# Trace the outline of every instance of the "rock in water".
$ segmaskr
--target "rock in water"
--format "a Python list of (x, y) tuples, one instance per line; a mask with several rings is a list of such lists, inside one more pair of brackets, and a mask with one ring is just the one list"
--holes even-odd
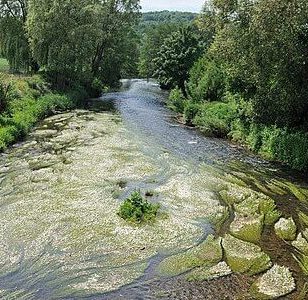
[(293, 254), (294, 257), (298, 263), (305, 275), (308, 275), (308, 244), (307, 239), (306, 239), (304, 234), (308, 231), (307, 230), (303, 233), (299, 233), (299, 234), (296, 240), (292, 242), (292, 246), (296, 248), (296, 254)]
[(226, 235), (222, 243), (225, 254), (226, 261), (233, 272), (246, 273), (244, 274), (252, 275), (260, 273), (270, 268), (272, 265), (270, 258), (267, 254), (264, 253), (260, 247), (254, 244), (240, 240), (230, 235)]
[(227, 262), (221, 262), (216, 265), (212, 267), (201, 267), (197, 268), (192, 271), (187, 275), (187, 279), (190, 281), (201, 281), (210, 280), (221, 277), (227, 276), (231, 274), (232, 274), (232, 270), (230, 268), (226, 263)]
[(274, 265), (270, 270), (256, 280), (252, 287), (252, 293), (256, 299), (276, 299), (280, 297), (284, 296), (290, 293), (295, 290), (296, 286), (295, 281), (290, 270), (286, 267), (282, 266)]
[(296, 235), (297, 229), (296, 225), (293, 219), (293, 218), (286, 219), (284, 218), (280, 218), (280, 219), (275, 225), (275, 231), (277, 235), (278, 236), (282, 239), (286, 240), (287, 241), (293, 241), (296, 239)]
[(207, 239), (199, 245), (186, 251), (186, 252), (171, 256), (162, 261), (158, 267), (158, 270), (160, 274), (168, 276), (173, 276), (181, 274), (190, 270), (197, 267), (211, 267), (215, 265), (222, 260), (223, 256), (221, 244), (221, 238), (216, 239), (213, 235), (209, 235)]
[(235, 218), (231, 225), (230, 226), (230, 231), (232, 235), (238, 238), (248, 242), (256, 243), (260, 240), (263, 229), (264, 221), (264, 216), (257, 216), (259, 215), (253, 216), (241, 215), (237, 213), (235, 213)]
[(302, 253), (308, 256), (308, 243), (306, 239), (304, 238), (302, 233), (299, 233), (299, 234), (296, 240), (292, 242), (292, 246), (294, 247)]

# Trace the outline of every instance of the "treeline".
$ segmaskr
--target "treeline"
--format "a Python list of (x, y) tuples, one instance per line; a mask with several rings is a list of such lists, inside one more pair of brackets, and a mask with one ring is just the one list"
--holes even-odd
[(164, 24), (170, 23), (183, 25), (185, 23), (189, 23), (193, 21), (198, 15), (195, 13), (188, 12), (172, 11), (156, 11), (152, 12), (149, 12), (143, 13), (140, 21), (138, 25), (138, 32), (145, 33), (149, 29)]
[(0, 48), (2, 56), (8, 60), (12, 71), (17, 72), (35, 73), (40, 70), (55, 87), (62, 89), (69, 87), (78, 82), (90, 90), (100, 90), (102, 85), (111, 86), (117, 84), (122, 75), (128, 75), (136, 70), (137, 66), (131, 64), (131, 57), (138, 57), (137, 44), (132, 42), (134, 35), (133, 27), (139, 19), (139, 0), (57, 0), (53, 1), (45, 0), (0, 0)]
[(159, 81), (162, 87), (173, 89), (170, 96), (169, 105), (182, 115), (186, 123), (196, 126), (206, 133), (229, 138), (270, 159), (282, 161), (297, 169), (308, 169), (308, 28), (308, 2), (304, 0), (213, 0), (207, 3), (203, 11), (192, 25), (186, 25), (166, 35), (162, 33), (159, 39), (157, 31), (153, 36), (161, 44), (155, 55), (151, 55), (151, 72)]

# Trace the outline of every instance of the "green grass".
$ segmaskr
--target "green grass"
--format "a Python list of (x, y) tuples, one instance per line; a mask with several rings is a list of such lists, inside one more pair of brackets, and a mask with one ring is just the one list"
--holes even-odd
[(0, 58), (0, 72), (4, 72), (5, 73), (9, 71), (9, 65), (7, 60), (3, 58)]
[(8, 146), (21, 139), (29, 133), (37, 122), (47, 116), (53, 114), (55, 110), (67, 110), (76, 107), (79, 102), (86, 97), (84, 90), (80, 89), (76, 89), (63, 94), (54, 93), (48, 89), (48, 86), (40, 76), (27, 77), (21, 78), (12, 76), (9, 78), (2, 79), (5, 81), (9, 81), (12, 87), (6, 100), (8, 104), (5, 110), (0, 115), (0, 152), (5, 150)]

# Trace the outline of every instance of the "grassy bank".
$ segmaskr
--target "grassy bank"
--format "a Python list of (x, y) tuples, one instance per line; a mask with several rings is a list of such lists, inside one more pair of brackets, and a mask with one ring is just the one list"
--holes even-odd
[(48, 85), (41, 77), (37, 75), (30, 77), (20, 77), (7, 74), (0, 74), (0, 151), (5, 150), (8, 146), (21, 139), (30, 132), (34, 125), (40, 120), (49, 115), (53, 114), (57, 111), (71, 109), (77, 106), (87, 95), (83, 89), (78, 88), (64, 92), (58, 93), (51, 90)]
[(250, 109), (248, 104), (243, 101), (240, 96), (236, 95), (226, 94), (221, 102), (194, 102), (193, 99), (186, 99), (183, 95), (180, 90), (176, 89), (171, 92), (168, 103), (169, 107), (182, 115), (186, 124), (195, 126), (204, 133), (208, 135), (227, 138), (244, 146), (254, 152), (269, 160), (281, 162), (297, 170), (304, 171), (308, 170), (308, 134), (305, 130), (296, 129), (280, 128), (276, 126), (269, 126), (255, 123), (250, 116)]

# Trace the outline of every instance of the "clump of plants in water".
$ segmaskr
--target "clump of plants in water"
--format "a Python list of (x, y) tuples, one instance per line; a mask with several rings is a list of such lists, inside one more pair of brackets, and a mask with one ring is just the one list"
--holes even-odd
[(160, 204), (154, 204), (150, 203), (145, 199), (141, 195), (140, 191), (136, 191), (131, 194), (131, 196), (124, 201), (119, 210), (118, 215), (125, 220), (130, 222), (139, 224), (145, 222), (154, 221), (157, 215), (160, 208)]

